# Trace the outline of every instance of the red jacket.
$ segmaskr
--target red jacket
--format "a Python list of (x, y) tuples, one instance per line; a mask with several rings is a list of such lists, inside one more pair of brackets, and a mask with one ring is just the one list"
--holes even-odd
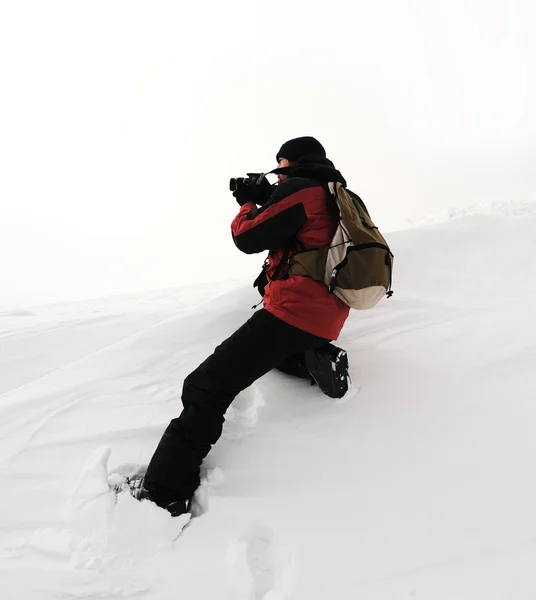
[[(290, 247), (290, 256), (296, 252), (329, 245), (337, 226), (336, 218), (330, 212), (328, 205), (331, 200), (329, 194), (319, 181), (309, 177), (293, 176), (292, 169), (289, 178), (277, 186), (267, 202), (259, 208), (251, 201), (243, 205), (231, 225), (234, 240), (237, 247), (242, 251), (249, 254), (269, 250), (267, 272), (268, 283), (265, 288), (264, 307), (278, 318), (291, 325), (327, 340), (336, 340), (349, 314), (349, 307), (336, 296), (329, 293), (327, 285), (305, 276), (285, 276), (285, 265), (279, 266)], [(331, 168), (325, 175), (325, 180), (334, 181), (340, 175), (327, 160)], [(302, 170), (294, 169), (299, 174), (309, 174)]]

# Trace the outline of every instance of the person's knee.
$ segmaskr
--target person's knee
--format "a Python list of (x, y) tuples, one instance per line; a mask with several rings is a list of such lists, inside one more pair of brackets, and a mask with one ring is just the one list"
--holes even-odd
[(183, 404), (186, 408), (189, 404), (201, 402), (208, 395), (212, 394), (212, 386), (211, 381), (201, 364), (200, 366), (188, 375), (183, 382), (182, 397)]
[(183, 385), (182, 396), (182, 400), (184, 408), (196, 407), (197, 409), (223, 415), (236, 395), (236, 393), (226, 381), (211, 374), (205, 369), (200, 367), (187, 376)]

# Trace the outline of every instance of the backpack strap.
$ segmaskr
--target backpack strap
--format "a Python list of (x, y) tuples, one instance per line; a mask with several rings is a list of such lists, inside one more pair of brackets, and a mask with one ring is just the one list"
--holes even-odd
[(291, 253), (294, 247), (296, 247), (298, 252), (306, 250), (306, 247), (296, 234), (291, 240), (288, 245), (271, 279), (272, 281), (278, 279), (281, 274), (285, 269), (285, 272), (281, 279), (286, 279), (288, 276), (288, 272), (290, 268), (290, 260), (292, 257)]
[(278, 279), (279, 276), (283, 270), (283, 269), (288, 261), (291, 249), (292, 243), (290, 243), (284, 253), (272, 277), (270, 278), (272, 281)]

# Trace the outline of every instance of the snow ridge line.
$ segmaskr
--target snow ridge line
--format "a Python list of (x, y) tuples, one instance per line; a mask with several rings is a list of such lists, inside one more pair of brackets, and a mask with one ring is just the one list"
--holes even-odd
[[(169, 316), (152, 325), (105, 346), (63, 366), (9, 391), (5, 392), (0, 395), (0, 414), (4, 429), (7, 421), (6, 417), (11, 412), (10, 409), (16, 410), (20, 417), (21, 402), (15, 398), (10, 402), (5, 400), (12, 394), (14, 395), (27, 387), (33, 385), (51, 375), (70, 368), (79, 363), (108, 350), (138, 336), (143, 335), (152, 330), (174, 320), (185, 318), (185, 314)], [(20, 453), (50, 419), (60, 413), (71, 408), (86, 399), (85, 397), (68, 398), (65, 402), (53, 407), (50, 411), (45, 407), (41, 407), (43, 410), (30, 414), (28, 419), (18, 423), (14, 428), (9, 431), (4, 431), (0, 436), (0, 440), (10, 436), (15, 435), (23, 429), (33, 423), (32, 429), (26, 439), (22, 446), (17, 449), (14, 454)], [(48, 414), (43, 415), (43, 411)], [(14, 453), (9, 453), (11, 457)]]
[(464, 207), (448, 207), (438, 212), (434, 212), (414, 219), (407, 219), (406, 222), (410, 227), (419, 228), (445, 223), (453, 220), (471, 216), (490, 216), (500, 218), (511, 218), (528, 217), (536, 215), (536, 196), (525, 199), (484, 202)]
[[(187, 318), (189, 310), (179, 315), (175, 315), (165, 318), (160, 321), (138, 331), (113, 342), (97, 350), (91, 352), (73, 361), (67, 363), (58, 368), (54, 369), (43, 375), (42, 375), (31, 381), (0, 394), (0, 401), (14, 392), (20, 391), (26, 387), (30, 386), (54, 373), (60, 372), (86, 360), (103, 352), (113, 348), (127, 341), (142, 335), (166, 323), (180, 319)], [(0, 405), (0, 412), (6, 406)]]

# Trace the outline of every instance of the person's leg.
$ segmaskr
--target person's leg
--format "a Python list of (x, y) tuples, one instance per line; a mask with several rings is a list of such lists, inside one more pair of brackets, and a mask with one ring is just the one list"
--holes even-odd
[(286, 374), (300, 378), (311, 380), (311, 376), (306, 367), (305, 362), (305, 352), (301, 352), (296, 354), (289, 356), (276, 366), (276, 369)]
[(319, 347), (290, 356), (275, 367), (276, 369), (286, 374), (309, 380), (313, 385), (317, 384), (323, 393), (332, 398), (341, 398), (348, 391), (349, 378), (347, 353), (331, 343), (326, 343)]
[(189, 500), (199, 485), (199, 474), (201, 463), (221, 434), (226, 410), (239, 392), (250, 386), (253, 382), (279, 364), (287, 357), (325, 344), (326, 340), (290, 326), (263, 309), (259, 311), (231, 336), (215, 349), (214, 353), (185, 379), (182, 396), (184, 408), (180, 416), (170, 422), (151, 460), (145, 477), (144, 486), (154, 501), (164, 507), (176, 500)]

